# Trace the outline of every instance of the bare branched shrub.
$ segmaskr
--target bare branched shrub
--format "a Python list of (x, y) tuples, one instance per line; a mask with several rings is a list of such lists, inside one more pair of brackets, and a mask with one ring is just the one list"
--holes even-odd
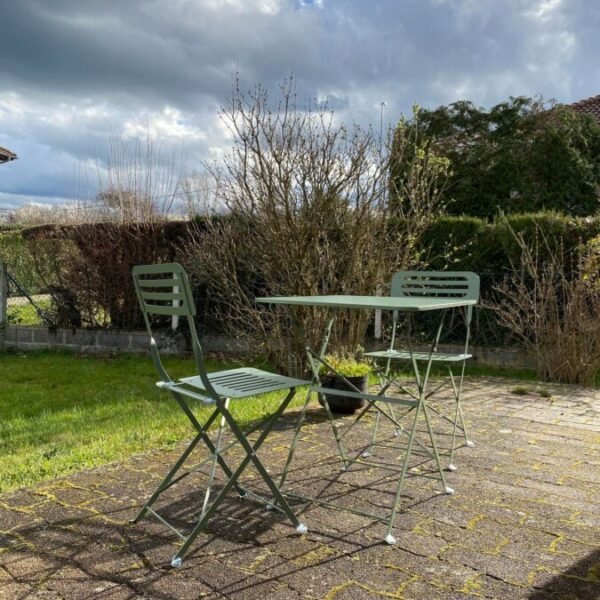
[(522, 253), (521, 264), (511, 279), (495, 289), (499, 294), (499, 301), (494, 305), (500, 324), (507, 328), (535, 356), (537, 375), (543, 380), (588, 385), (593, 383), (600, 369), (600, 290), (596, 272), (591, 277), (588, 272), (591, 259), (591, 248), (581, 248), (578, 256), (565, 256), (559, 240), (550, 239), (538, 228), (533, 240), (525, 240), (522, 234), (511, 230), (519, 244)]
[(182, 192), (184, 199), (184, 211), (188, 218), (192, 219), (200, 215), (205, 216), (219, 213), (221, 206), (217, 197), (214, 180), (209, 175), (195, 173), (182, 179)]
[[(403, 192), (411, 195), (403, 219), (388, 208), (388, 154), (372, 131), (338, 124), (333, 112), (324, 107), (298, 107), (293, 80), (283, 82), (278, 103), (274, 107), (263, 87), (244, 94), (237, 85), (229, 105), (221, 111), (221, 117), (233, 135), (234, 147), (220, 164), (207, 166), (223, 214), (207, 219), (187, 257), (187, 265), (221, 307), (221, 316), (231, 334), (251, 336), (255, 344), (263, 344), (283, 367), (288, 356), (301, 357), (305, 338), (315, 348), (323, 331), (326, 312), (316, 308), (276, 309), (256, 306), (254, 298), (261, 295), (368, 294), (385, 289), (394, 270), (415, 264), (414, 246), (420, 230), (439, 212), (430, 190), (443, 184), (445, 174), (442, 168), (434, 176), (425, 154), (419, 154), (420, 165), (405, 178)], [(364, 311), (351, 311), (339, 317), (333, 343), (351, 348), (363, 341), (368, 317)], [(421, 220), (407, 222), (416, 213)]]
[(100, 219), (100, 212), (93, 207), (89, 207), (85, 204), (81, 202), (68, 203), (49, 205), (44, 205), (29, 203), (23, 205), (14, 211), (13, 220), (19, 227), (29, 227), (50, 224), (78, 224), (86, 221), (91, 222), (96, 221)]
[(151, 138), (144, 141), (136, 140), (130, 143), (112, 141), (106, 168), (98, 170), (99, 191), (94, 202), (82, 205), (77, 213), (78, 219), (64, 221), (24, 233), (42, 285), (52, 296), (58, 311), (57, 325), (98, 327), (133, 328), (141, 324), (139, 309), (132, 285), (131, 270), (135, 264), (173, 261), (177, 242), (188, 234), (188, 228), (169, 221), (169, 213), (180, 188), (180, 172), (173, 157), (163, 157)]
[(92, 204), (102, 214), (102, 220), (120, 223), (150, 223), (164, 221), (170, 215), (176, 196), (180, 193), (183, 180), (181, 166), (174, 153), (166, 153), (147, 131), (145, 138), (137, 138), (128, 141), (112, 138), (109, 143), (109, 151), (105, 167), (97, 169), (99, 193)]

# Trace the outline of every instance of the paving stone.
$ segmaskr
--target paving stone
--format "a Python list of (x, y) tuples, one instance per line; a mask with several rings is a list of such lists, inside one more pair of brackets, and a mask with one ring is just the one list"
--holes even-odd
[(196, 600), (200, 597), (208, 597), (215, 591), (196, 579), (190, 579), (178, 574), (172, 573), (150, 581), (147, 585), (143, 584), (138, 587), (145, 598), (176, 598), (179, 600)]

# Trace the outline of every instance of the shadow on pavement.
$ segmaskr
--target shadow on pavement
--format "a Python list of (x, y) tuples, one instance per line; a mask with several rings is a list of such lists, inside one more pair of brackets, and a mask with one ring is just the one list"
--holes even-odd
[(541, 588), (530, 594), (529, 600), (600, 600), (600, 549), (592, 552), (582, 559), (576, 562), (568, 569), (548, 582)]

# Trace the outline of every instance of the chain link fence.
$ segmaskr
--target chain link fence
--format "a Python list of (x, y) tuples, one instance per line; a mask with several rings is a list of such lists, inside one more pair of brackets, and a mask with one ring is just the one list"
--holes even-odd
[(11, 325), (34, 326), (45, 325), (52, 329), (56, 327), (55, 321), (52, 315), (52, 300), (49, 294), (31, 294), (9, 271), (6, 263), (0, 263), (0, 325)]

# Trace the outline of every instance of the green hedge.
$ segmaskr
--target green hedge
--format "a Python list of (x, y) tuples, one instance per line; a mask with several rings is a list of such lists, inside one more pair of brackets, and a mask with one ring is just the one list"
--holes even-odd
[(5, 231), (0, 234), (0, 259), (8, 264), (9, 273), (27, 290), (32, 294), (40, 292), (40, 282), (35, 269), (33, 260), (26, 248), (26, 243), (20, 231)]
[[(542, 234), (547, 241), (538, 245), (540, 262), (548, 259), (550, 253), (555, 257), (563, 257), (565, 272), (571, 274), (577, 255), (576, 250), (583, 245), (592, 245), (600, 234), (600, 217), (574, 217), (554, 212), (533, 213), (508, 215), (506, 219), (498, 218), (492, 222), (472, 216), (447, 216), (437, 219), (423, 235), (420, 248), (427, 267), (436, 270), (467, 270), (477, 272), (481, 278), (481, 297), (484, 304), (493, 302), (495, 294), (494, 288), (519, 268), (521, 261), (521, 249), (511, 230), (522, 234), (525, 240), (535, 242), (535, 236)], [(498, 326), (494, 311), (480, 307), (476, 312), (473, 330), (473, 343), (487, 345), (510, 345), (514, 343), (508, 332)]]
[(471, 270), (481, 274), (491, 274), (500, 275), (512, 272), (512, 266), (519, 266), (521, 253), (519, 246), (510, 229), (522, 234), (526, 240), (534, 241), (539, 229), (544, 234), (549, 245), (540, 244), (541, 259), (550, 251), (555, 255), (563, 251), (566, 257), (581, 245), (587, 243), (600, 234), (600, 217), (574, 217), (554, 212), (507, 215), (506, 219), (498, 218), (492, 223), (480, 218), (466, 216), (458, 217), (446, 216), (440, 218), (428, 228), (422, 239), (422, 249), (431, 267), (435, 269), (448, 269), (450, 264), (454, 270)]

